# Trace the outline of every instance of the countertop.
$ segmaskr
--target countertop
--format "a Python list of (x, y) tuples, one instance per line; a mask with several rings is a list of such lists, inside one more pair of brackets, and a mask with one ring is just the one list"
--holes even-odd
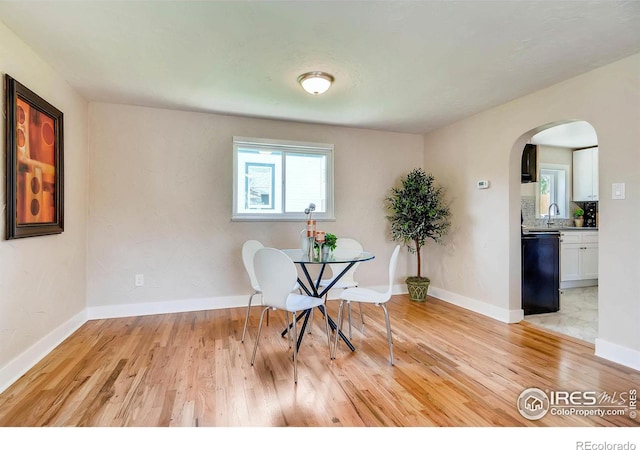
[(559, 233), (564, 231), (568, 231), (573, 232), (598, 231), (598, 227), (526, 227), (522, 226), (522, 234), (537, 233)]

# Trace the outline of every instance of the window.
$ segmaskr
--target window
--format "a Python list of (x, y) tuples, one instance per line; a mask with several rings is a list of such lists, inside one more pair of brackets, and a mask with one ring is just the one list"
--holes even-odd
[(558, 213), (556, 214), (555, 208), (551, 208), (551, 216), (555, 218), (566, 218), (567, 204), (567, 189), (566, 191), (568, 167), (563, 165), (551, 164), (540, 164), (539, 189), (537, 193), (538, 207), (538, 216), (545, 218), (549, 215), (549, 206), (554, 203), (558, 205)]
[(233, 190), (233, 206), (232, 219), (237, 220), (302, 220), (306, 218), (304, 211), (312, 202), (317, 206), (312, 216), (317, 219), (334, 220), (333, 197), (333, 145), (327, 144), (233, 137), (234, 165)]

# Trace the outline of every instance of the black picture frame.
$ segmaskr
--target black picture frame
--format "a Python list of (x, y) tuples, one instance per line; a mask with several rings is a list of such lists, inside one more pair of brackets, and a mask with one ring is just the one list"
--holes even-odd
[(10, 76), (5, 73), (6, 111), (5, 139), (6, 143), (6, 202), (7, 206), (6, 239), (13, 239), (62, 233), (64, 229), (64, 160), (63, 113), (55, 107)]

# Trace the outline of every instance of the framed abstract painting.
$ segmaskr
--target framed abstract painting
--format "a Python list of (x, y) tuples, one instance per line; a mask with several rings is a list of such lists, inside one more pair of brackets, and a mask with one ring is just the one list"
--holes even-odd
[(62, 233), (64, 228), (63, 127), (63, 113), (26, 87), (8, 75), (5, 75), (6, 109), (6, 189), (7, 203), (6, 238), (11, 239)]

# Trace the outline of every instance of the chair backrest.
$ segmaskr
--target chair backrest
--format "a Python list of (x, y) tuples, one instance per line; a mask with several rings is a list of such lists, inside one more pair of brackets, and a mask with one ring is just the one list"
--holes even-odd
[(394, 280), (397, 263), (399, 253), (400, 249), (400, 245), (396, 245), (389, 262), (389, 282), (387, 294), (390, 297), (392, 293), (393, 280)]
[[(342, 254), (349, 257), (355, 253), (360, 253), (364, 250), (362, 245), (357, 240), (349, 238), (338, 238), (336, 244), (336, 248), (334, 252), (335, 256), (340, 256)], [(340, 282), (347, 283), (355, 283), (354, 276), (357, 269), (360, 263), (356, 263), (340, 278)], [(341, 273), (348, 264), (344, 264), (340, 264), (330, 265), (333, 275)]]
[(243, 244), (242, 251), (242, 257), (244, 266), (247, 273), (250, 279), (251, 284), (252, 288), (256, 291), (261, 291), (261, 289), (255, 274), (254, 265), (254, 257), (256, 252), (260, 249), (264, 248), (263, 244), (256, 240), (248, 240)]
[(257, 251), (254, 258), (254, 266), (256, 277), (261, 288), (262, 293), (263, 305), (274, 307), (280, 309), (286, 309), (287, 298), (297, 283), (297, 271), (294, 262), (283, 252), (277, 249), (265, 247)]

